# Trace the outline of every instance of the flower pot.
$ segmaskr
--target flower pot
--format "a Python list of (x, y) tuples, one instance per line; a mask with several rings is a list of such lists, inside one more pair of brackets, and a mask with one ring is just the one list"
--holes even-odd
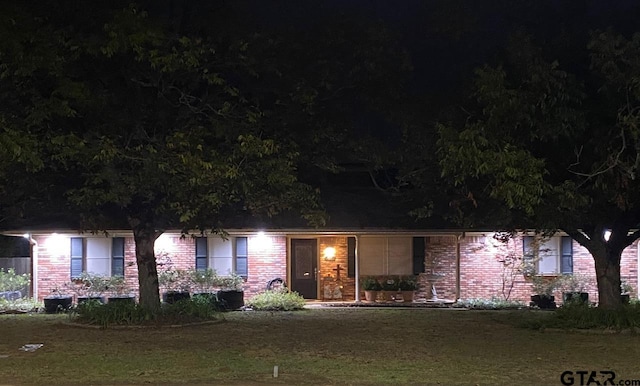
[(217, 292), (217, 298), (222, 304), (225, 310), (238, 310), (244, 306), (244, 291), (234, 290), (221, 290)]
[(72, 296), (57, 296), (55, 297), (48, 297), (44, 298), (44, 304), (45, 312), (50, 314), (68, 311), (71, 306), (73, 300)]
[(190, 293), (185, 291), (170, 291), (163, 293), (162, 298), (163, 298), (163, 302), (170, 304), (172, 304), (178, 301), (186, 299), (190, 299)]
[(589, 294), (585, 292), (563, 292), (563, 304), (566, 304), (571, 302), (574, 303), (588, 304), (588, 302)]
[(375, 290), (365, 290), (364, 292), (365, 296), (365, 300), (368, 302), (375, 302), (377, 298), (378, 294), (379, 291)]
[(415, 291), (401, 291), (402, 297), (402, 301), (406, 303), (410, 303), (413, 302), (414, 298)]
[(622, 304), (629, 304), (630, 302), (630, 294), (621, 294), (621, 300)]
[(553, 295), (532, 295), (531, 298), (531, 306), (535, 306), (541, 309), (555, 309), (556, 307), (555, 299)]

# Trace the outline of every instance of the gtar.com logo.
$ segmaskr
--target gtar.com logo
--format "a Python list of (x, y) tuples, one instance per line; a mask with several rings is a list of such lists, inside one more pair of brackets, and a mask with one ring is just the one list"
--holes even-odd
[(564, 371), (561, 375), (560, 380), (563, 385), (570, 386), (576, 385), (583, 386), (588, 386), (590, 385), (595, 386), (616, 385), (615, 379), (617, 375), (612, 371), (595, 371), (580, 370), (576, 371)]

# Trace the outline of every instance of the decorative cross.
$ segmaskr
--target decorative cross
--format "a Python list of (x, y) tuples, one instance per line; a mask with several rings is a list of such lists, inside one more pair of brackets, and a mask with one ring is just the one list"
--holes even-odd
[(343, 268), (341, 268), (340, 264), (337, 264), (337, 267), (332, 270), (337, 272), (336, 276), (336, 280), (340, 280), (340, 272), (345, 269)]

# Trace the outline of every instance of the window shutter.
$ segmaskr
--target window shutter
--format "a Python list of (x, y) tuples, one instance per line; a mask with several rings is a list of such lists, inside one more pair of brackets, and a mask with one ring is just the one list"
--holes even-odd
[(533, 249), (532, 251), (532, 246), (534, 237), (532, 236), (524, 236), (523, 239), (523, 254), (525, 263), (529, 264), (533, 263), (534, 253)]
[(348, 237), (347, 240), (347, 277), (351, 278), (355, 277), (355, 263), (356, 255), (355, 257), (356, 245), (356, 241), (355, 237)]
[(424, 237), (413, 237), (413, 274), (416, 275), (425, 272), (425, 250), (426, 246)]
[(71, 278), (75, 278), (79, 277), (82, 273), (83, 269), (83, 254), (84, 256), (83, 239), (81, 238), (71, 238), (71, 268)]
[(236, 237), (236, 274), (244, 278), (248, 277), (248, 252), (247, 237)]
[(124, 257), (125, 247), (124, 238), (120, 237), (114, 237), (112, 240), (112, 265), (111, 276), (124, 276)]
[(564, 274), (573, 274), (573, 258), (572, 241), (571, 237), (566, 236), (562, 236), (561, 239), (561, 273)]
[(207, 237), (197, 237), (195, 240), (196, 245), (195, 258), (195, 266), (196, 270), (207, 270)]

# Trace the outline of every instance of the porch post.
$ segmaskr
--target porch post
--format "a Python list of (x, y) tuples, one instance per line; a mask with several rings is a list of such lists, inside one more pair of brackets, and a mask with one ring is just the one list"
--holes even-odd
[(355, 237), (355, 292), (355, 302), (360, 302), (360, 296), (359, 275), (359, 235), (354, 235)]
[(29, 242), (30, 246), (31, 270), (31, 294), (32, 298), (38, 300), (38, 280), (39, 282), (38, 271), (39, 267), (38, 266), (38, 242), (33, 238), (31, 233), (29, 233), (24, 236)]
[(461, 251), (460, 244), (461, 240), (464, 236), (464, 232), (463, 232), (456, 236), (456, 296), (455, 303), (460, 299), (460, 294), (461, 290), (460, 286), (461, 270)]

